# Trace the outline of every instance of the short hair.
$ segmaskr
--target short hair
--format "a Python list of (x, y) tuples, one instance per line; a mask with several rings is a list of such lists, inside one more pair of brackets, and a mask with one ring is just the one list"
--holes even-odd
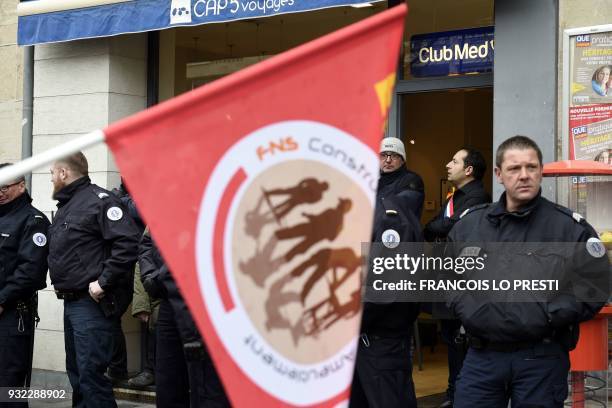
[(542, 153), (538, 145), (533, 140), (528, 137), (520, 135), (516, 135), (508, 139), (501, 143), (496, 152), (496, 166), (500, 169), (504, 158), (505, 152), (510, 149), (516, 149), (521, 150), (532, 149), (536, 151), (540, 165), (543, 165), (543, 160)]
[(82, 152), (78, 152), (71, 155), (61, 159), (56, 162), (61, 163), (65, 165), (71, 170), (78, 174), (82, 176), (88, 176), (88, 164), (87, 160), (85, 156)]
[(466, 152), (466, 155), (464, 159), (464, 169), (468, 167), (468, 166), (472, 166), (473, 170), (473, 177), (477, 180), (482, 180), (486, 171), (487, 165), (485, 160), (482, 154), (477, 150), (473, 148), (468, 146), (464, 146), (461, 150)]
[[(19, 182), (25, 181), (25, 176), (23, 175), (16, 177), (15, 180), (16, 183)], [(0, 163), (0, 168), (6, 167), (11, 165), (14, 163), (10, 163), (6, 162), (4, 163)]]

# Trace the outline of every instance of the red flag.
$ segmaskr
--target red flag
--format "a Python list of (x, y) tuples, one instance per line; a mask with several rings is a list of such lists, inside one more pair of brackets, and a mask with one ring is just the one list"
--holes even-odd
[(179, 286), (210, 351), (234, 406), (335, 406), (347, 399), (351, 382), (360, 315), (361, 242), (369, 240), (378, 169), (377, 149), (391, 101), (406, 8), (399, 6), (116, 123), (103, 131), (123, 176)]

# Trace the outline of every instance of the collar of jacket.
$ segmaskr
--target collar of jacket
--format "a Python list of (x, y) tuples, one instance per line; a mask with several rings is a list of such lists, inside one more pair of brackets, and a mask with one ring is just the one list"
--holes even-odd
[(399, 178), (408, 173), (408, 171), (404, 164), (400, 168), (392, 172), (385, 173), (385, 172), (380, 171), (379, 185), (381, 186), (385, 186), (390, 184), (397, 180)]
[(482, 181), (474, 179), (460, 188), (456, 190), (454, 194), (460, 193), (464, 194), (468, 194), (471, 191), (478, 188), (479, 189), (483, 190), (484, 188)]
[(66, 186), (56, 193), (53, 197), (54, 199), (58, 200), (58, 208), (66, 204), (77, 192), (91, 184), (91, 179), (87, 176), (83, 176), (70, 184)]
[(0, 205), (0, 216), (3, 216), (9, 213), (15, 209), (20, 208), (32, 202), (32, 199), (29, 194), (27, 190), (25, 192), (10, 202), (4, 205)]
[(522, 218), (527, 217), (537, 208), (541, 201), (541, 188), (535, 197), (529, 202), (516, 211), (511, 212), (507, 211), (506, 206), (506, 192), (502, 193), (501, 197), (492, 210), (487, 216), (490, 221), (499, 222), (499, 220), (505, 216), (510, 216), (518, 218)]

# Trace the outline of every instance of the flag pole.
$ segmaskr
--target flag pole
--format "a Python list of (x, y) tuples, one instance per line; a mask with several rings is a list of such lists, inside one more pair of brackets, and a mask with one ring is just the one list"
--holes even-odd
[(0, 186), (41, 167), (54, 162), (65, 157), (89, 147), (105, 141), (105, 133), (101, 130), (96, 130), (60, 145), (9, 166), (0, 169)]

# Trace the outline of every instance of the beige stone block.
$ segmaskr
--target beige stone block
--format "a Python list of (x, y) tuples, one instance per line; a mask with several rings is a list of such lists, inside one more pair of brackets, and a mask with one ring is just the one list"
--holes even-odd
[(35, 61), (34, 77), (34, 94), (36, 98), (52, 96), (108, 92), (109, 86), (109, 59), (108, 55), (102, 54), (68, 58), (60, 58)]
[[(103, 143), (101, 143), (84, 150), (83, 152), (87, 158), (90, 172), (104, 171), (108, 171), (108, 162), (109, 148)], [(79, 134), (70, 134), (68, 135), (38, 135), (34, 137), (33, 150), (34, 154), (38, 154), (68, 142), (83, 135)], [(47, 168), (37, 170), (37, 172), (41, 172), (48, 174)]]
[(0, 83), (0, 101), (17, 100), (17, 92), (18, 70), (22, 65), (19, 56), (18, 47), (14, 46), (7, 46), (3, 47), (0, 47), (0, 77), (2, 80)]
[(56, 201), (52, 199), (52, 190), (53, 192), (50, 173), (45, 168), (37, 170), (41, 173), (32, 173), (32, 183), (31, 194), (34, 200), (33, 205), (41, 211), (43, 211), (51, 219), (55, 211), (57, 211)]
[(108, 54), (109, 47), (108, 38), (97, 38), (93, 39), (88, 39), (78, 40), (60, 43), (45, 44), (37, 45), (35, 49), (35, 60), (66, 58), (99, 55), (104, 55)]
[(110, 85), (108, 89), (111, 93), (123, 94), (146, 97), (146, 83), (147, 67), (146, 60), (142, 59), (129, 58), (120, 56), (110, 56), (110, 72), (109, 79)]
[(109, 38), (109, 48), (110, 54), (118, 56), (140, 59), (146, 59), (147, 51), (147, 33), (137, 33), (135, 34), (128, 34), (110, 37)]
[(21, 129), (22, 103), (19, 101), (6, 101), (0, 103), (0, 162), (13, 162), (19, 160), (21, 156)]
[(138, 96), (126, 95), (111, 93), (109, 97), (109, 123), (112, 123), (145, 109), (146, 107), (146, 97), (142, 96)]
[(52, 286), (49, 286), (49, 290), (39, 291), (39, 306), (38, 310), (40, 318), (40, 321), (37, 328), (39, 330), (60, 331), (60, 332), (64, 330), (63, 314), (63, 302), (57, 298), (53, 290)]
[(33, 368), (65, 372), (65, 357), (64, 336), (63, 331), (41, 330), (36, 330), (34, 346), (33, 361)]
[(0, 3), (0, 25), (4, 25), (13, 23), (17, 20), (16, 9), (17, 11), (17, 6), (19, 2), (18, 0), (2, 0)]
[(0, 46), (11, 45), (17, 45), (17, 21), (13, 22), (14, 23), (4, 25), (0, 25)]
[(108, 108), (109, 98), (107, 93), (95, 93), (97, 94), (70, 95), (36, 98), (34, 104), (34, 127), (33, 131), (34, 135), (49, 134), (63, 134), (86, 133), (105, 127), (108, 123)]

